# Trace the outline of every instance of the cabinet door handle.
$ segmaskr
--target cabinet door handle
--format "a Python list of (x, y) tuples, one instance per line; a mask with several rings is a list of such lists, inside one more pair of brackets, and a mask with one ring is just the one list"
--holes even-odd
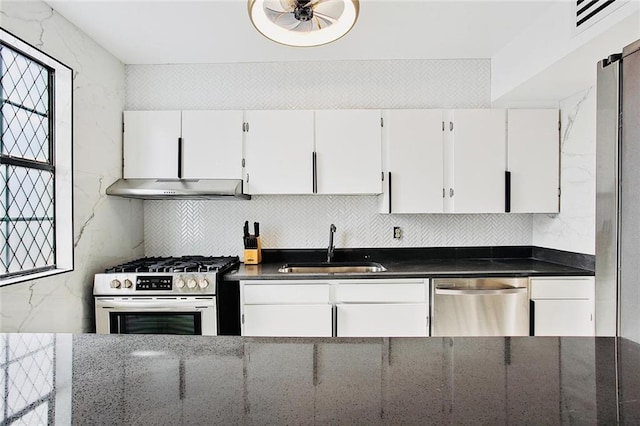
[(247, 173), (246, 178), (246, 182), (248, 185), (249, 181), (249, 173)]
[(505, 175), (505, 212), (509, 213), (510, 211), (511, 213), (511, 172), (506, 170)]
[(449, 196), (451, 199), (454, 195), (454, 189), (452, 188), (450, 188), (449, 192)]
[(392, 211), (392, 174), (389, 170), (388, 174), (388, 178), (389, 198), (389, 212), (391, 215)]
[(530, 322), (529, 320), (530, 326), (529, 335), (531, 336), (535, 336), (535, 302), (534, 300), (530, 300), (530, 305), (529, 309), (530, 315)]
[(317, 153), (314, 151), (312, 154), (312, 191), (315, 195), (317, 192)]
[(183, 146), (183, 141), (182, 137), (179, 137), (178, 140), (178, 178), (182, 180), (182, 166)]
[(338, 316), (337, 305), (332, 305), (332, 337), (337, 337), (337, 326)]

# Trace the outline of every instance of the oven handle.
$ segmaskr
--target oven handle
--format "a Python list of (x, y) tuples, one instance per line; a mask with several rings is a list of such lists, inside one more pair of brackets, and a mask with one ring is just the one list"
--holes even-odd
[(110, 299), (106, 300), (96, 299), (96, 307), (99, 308), (111, 310), (128, 311), (140, 309), (158, 311), (177, 311), (184, 310), (184, 308), (199, 308), (203, 309), (215, 307), (214, 297), (209, 299), (189, 300), (163, 300), (133, 301), (129, 300), (123, 301)]

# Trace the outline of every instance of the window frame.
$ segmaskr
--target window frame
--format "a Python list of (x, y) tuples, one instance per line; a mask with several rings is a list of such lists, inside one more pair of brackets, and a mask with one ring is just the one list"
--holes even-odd
[(50, 103), (53, 120), (50, 124), (50, 152), (51, 164), (54, 170), (53, 204), (54, 260), (53, 268), (49, 267), (45, 270), (37, 269), (11, 273), (0, 278), (0, 287), (68, 272), (74, 270), (73, 192), (73, 69), (25, 41), (5, 30), (0, 27), (0, 42), (9, 48), (45, 66), (51, 70), (50, 79), (53, 85), (50, 91), (51, 96)]

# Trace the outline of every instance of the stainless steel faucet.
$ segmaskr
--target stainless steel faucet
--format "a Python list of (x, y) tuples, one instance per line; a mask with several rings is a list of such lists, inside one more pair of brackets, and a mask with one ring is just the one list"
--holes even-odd
[(336, 232), (336, 226), (333, 224), (331, 224), (330, 227), (329, 244), (327, 252), (327, 263), (330, 263), (332, 258), (334, 254), (334, 250), (335, 248), (333, 242), (334, 233)]

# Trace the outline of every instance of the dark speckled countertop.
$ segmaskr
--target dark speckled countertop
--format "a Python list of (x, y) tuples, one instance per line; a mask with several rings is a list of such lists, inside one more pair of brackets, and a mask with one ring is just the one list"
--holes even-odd
[(277, 270), (286, 263), (323, 261), (326, 251), (320, 250), (283, 250), (265, 251), (264, 262), (259, 265), (241, 265), (239, 269), (224, 276), (229, 281), (250, 280), (286, 280), (362, 278), (424, 278), (490, 276), (593, 276), (593, 256), (534, 247), (474, 247), (472, 248), (400, 249), (371, 249), (337, 250), (333, 262), (343, 261), (378, 262), (385, 267), (386, 271), (378, 273), (318, 274), (282, 273)]
[(640, 346), (626, 339), (526, 337), (500, 338), (258, 338), (201, 336), (2, 334), (3, 424), (146, 425), (209, 425), (418, 424), (530, 424), (534, 425), (577, 424), (640, 424)]

